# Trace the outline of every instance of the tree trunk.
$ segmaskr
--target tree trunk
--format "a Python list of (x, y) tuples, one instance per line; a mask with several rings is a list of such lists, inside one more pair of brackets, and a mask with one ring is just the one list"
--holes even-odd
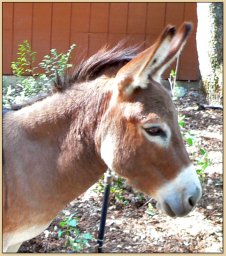
[(199, 67), (202, 78), (203, 87), (207, 95), (207, 99), (211, 104), (215, 103), (220, 104), (222, 103), (223, 89), (223, 75), (222, 77), (223, 69), (223, 3), (216, 2), (214, 3), (197, 3), (198, 28), (197, 29), (197, 38), (196, 36), (199, 62)]

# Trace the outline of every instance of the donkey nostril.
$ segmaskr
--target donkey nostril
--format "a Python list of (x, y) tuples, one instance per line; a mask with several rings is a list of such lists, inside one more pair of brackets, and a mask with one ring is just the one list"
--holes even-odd
[(198, 188), (196, 188), (195, 192), (190, 196), (189, 196), (188, 200), (188, 204), (193, 208), (199, 200), (201, 196), (201, 190)]
[(188, 202), (191, 207), (193, 208), (194, 207), (196, 203), (196, 199), (195, 198), (191, 196), (191, 197), (188, 198)]

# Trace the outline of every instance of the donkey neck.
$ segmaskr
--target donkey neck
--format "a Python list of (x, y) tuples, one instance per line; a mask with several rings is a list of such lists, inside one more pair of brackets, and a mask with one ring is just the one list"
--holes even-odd
[(101, 159), (97, 151), (95, 140), (95, 134), (100, 120), (105, 110), (109, 100), (109, 96), (105, 89), (104, 81), (100, 79), (88, 83), (75, 85), (61, 93), (54, 94), (41, 101), (20, 110), (15, 114), (20, 125), (25, 132), (28, 139), (32, 142), (39, 143), (41, 151), (37, 152), (40, 162), (45, 158), (46, 151), (53, 151), (52, 157), (49, 160), (49, 169), (53, 169), (54, 180), (58, 183), (64, 181), (64, 184), (56, 184), (62, 188), (58, 191), (65, 195), (65, 202), (74, 198), (82, 193), (100, 178), (106, 169), (106, 166)]

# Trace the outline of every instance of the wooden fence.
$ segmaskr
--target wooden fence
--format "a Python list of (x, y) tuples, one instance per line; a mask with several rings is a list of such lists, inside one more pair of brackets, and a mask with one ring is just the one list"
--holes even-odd
[[(37, 59), (38, 63), (44, 55), (48, 54), (50, 49), (55, 48), (59, 51), (66, 51), (73, 42), (77, 45), (73, 55), (72, 62), (76, 63), (83, 58), (86, 58), (94, 53), (105, 44), (114, 45), (122, 39), (128, 39), (128, 44), (131, 45), (136, 43), (145, 42), (144, 46), (147, 47), (152, 43), (162, 30), (166, 24), (173, 24), (178, 26), (184, 21), (192, 21), (194, 25), (194, 31), (187, 44), (180, 59), (178, 78), (181, 80), (199, 80), (199, 75), (198, 62), (195, 37), (196, 33), (197, 24), (196, 3), (49, 3), (17, 3), (3, 3), (3, 74), (11, 74), (10, 62), (16, 59), (17, 55), (18, 44), (22, 43), (27, 38), (31, 44), (33, 49), (38, 53)], [(168, 73), (163, 76), (167, 77)]]

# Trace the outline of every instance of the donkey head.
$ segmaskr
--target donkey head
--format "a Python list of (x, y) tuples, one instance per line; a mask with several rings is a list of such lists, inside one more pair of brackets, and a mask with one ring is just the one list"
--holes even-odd
[(101, 139), (100, 153), (102, 158), (108, 167), (127, 179), (132, 186), (156, 198), (161, 209), (172, 217), (177, 216), (183, 216), (191, 211), (201, 196), (201, 188), (199, 180), (194, 168), (191, 164), (183, 142), (178, 124), (177, 113), (169, 93), (163, 86), (159, 84), (160, 76), (163, 72), (181, 51), (185, 43), (192, 28), (191, 23), (184, 23), (177, 32), (173, 26), (167, 26), (154, 45), (144, 51), (120, 69), (114, 79), (115, 85), (113, 89), (112, 97), (107, 111), (102, 119), (100, 141)]

